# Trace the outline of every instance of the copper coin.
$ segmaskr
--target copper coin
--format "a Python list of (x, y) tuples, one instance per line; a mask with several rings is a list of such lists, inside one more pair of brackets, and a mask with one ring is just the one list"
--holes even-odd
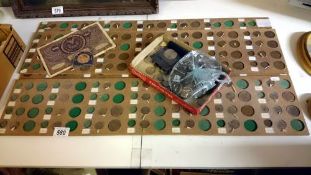
[(189, 119), (187, 120), (186, 120), (185, 124), (185, 128), (193, 128), (195, 126), (195, 122), (193, 120)]
[(181, 106), (178, 104), (173, 104), (172, 107), (172, 112), (175, 113), (180, 111)]
[(105, 69), (107, 70), (111, 70), (113, 68), (113, 64), (109, 63), (110, 64), (105, 65)]
[(141, 98), (144, 100), (149, 100), (150, 98), (150, 94), (144, 93)]
[(153, 38), (154, 37), (152, 33), (148, 33), (148, 35), (147, 33), (145, 37), (149, 40)]
[(262, 47), (264, 43), (260, 40), (258, 41), (255, 42), (255, 43), (258, 47)]
[(242, 53), (239, 51), (234, 51), (232, 52), (231, 53), (231, 57), (235, 58), (236, 59), (240, 59), (242, 57)]
[(244, 64), (242, 62), (238, 61), (239, 62), (234, 62), (232, 66), (234, 68), (238, 70), (240, 70), (244, 69)]
[(255, 61), (251, 61), (250, 64), (252, 67), (255, 67), (259, 64)]
[(106, 114), (107, 114), (108, 109), (107, 108), (103, 108), (103, 107), (99, 109), (98, 112), (99, 115), (102, 116)]
[(291, 105), (287, 107), (286, 110), (290, 115), (295, 116), (299, 116), (300, 115), (300, 111), (299, 108), (293, 105)]
[(286, 128), (287, 127), (287, 123), (283, 120), (279, 120), (277, 123), (277, 127), (280, 131), (284, 131)]
[(242, 33), (246, 36), (250, 36), (250, 32), (248, 31), (246, 31)]
[(267, 127), (272, 127), (273, 124), (271, 120), (269, 119), (265, 119), (264, 121), (264, 125)]
[(272, 40), (273, 41), (269, 41), (268, 40), (267, 45), (272, 48), (277, 48), (278, 47), (278, 43), (277, 42)]
[(222, 40), (223, 41), (220, 41), (216, 44), (220, 47), (225, 47), (226, 46), (226, 42)]
[(215, 107), (216, 112), (223, 112), (223, 106), (219, 104), (216, 104)]
[(219, 37), (223, 37), (224, 36), (224, 32), (220, 31), (221, 32), (217, 32), (216, 35)]
[(273, 63), (274, 67), (275, 67), (280, 70), (285, 69), (285, 64), (281, 61), (277, 61)]
[(109, 89), (111, 85), (111, 83), (109, 82), (107, 82), (103, 84), (103, 88), (105, 89)]
[(280, 97), (279, 96), (277, 92), (273, 92), (271, 93), (270, 93), (269, 97), (273, 100), (275, 101), (276, 100)]
[(104, 123), (102, 122), (96, 122), (94, 126), (96, 130), (97, 129), (102, 129), (104, 127)]
[(150, 108), (145, 106), (146, 107), (142, 107), (141, 109), (141, 113), (144, 114), (148, 114), (150, 112)]
[(167, 24), (164, 22), (159, 22), (157, 25), (158, 28), (165, 28)]
[(190, 26), (193, 27), (199, 27), (201, 25), (199, 21), (195, 21), (191, 23)]
[(282, 113), (282, 108), (279, 106), (274, 106), (273, 109), (274, 112), (279, 115)]
[(252, 45), (252, 41), (250, 40), (246, 40), (245, 43), (247, 45)]
[(208, 45), (210, 46), (214, 46), (215, 44), (215, 42), (213, 41), (208, 41)]
[(266, 52), (264, 51), (259, 51), (257, 54), (258, 56), (262, 58), (266, 57)]
[(229, 106), (227, 109), (227, 112), (231, 114), (233, 114), (237, 113), (238, 110), (236, 106), (232, 105), (233, 106)]
[(145, 72), (150, 75), (154, 74), (156, 69), (155, 68), (155, 67), (150, 66), (146, 68)]
[(258, 31), (254, 31), (256, 32), (253, 32), (253, 36), (256, 37), (262, 36), (260, 35), (262, 34)]
[(275, 37), (275, 33), (271, 31), (268, 31), (264, 32), (264, 35), (269, 38), (274, 38)]
[(288, 91), (286, 91), (282, 93), (282, 97), (286, 100), (291, 102), (295, 101), (295, 96), (292, 92)]
[(269, 108), (265, 105), (261, 105), (261, 109), (263, 113), (268, 113), (269, 112)]
[(121, 124), (120, 120), (114, 119), (115, 120), (111, 120), (108, 124), (108, 128), (109, 130), (114, 132), (115, 131), (119, 130), (121, 128)]
[(200, 32), (194, 32), (192, 35), (193, 38), (198, 39), (202, 38), (202, 33)]
[(270, 55), (272, 58), (279, 59), (283, 56), (282, 55), (279, 51), (274, 51), (270, 52)]
[(175, 38), (176, 37), (178, 37), (178, 34), (176, 33), (172, 33), (171, 36)]
[(186, 32), (185, 32), (180, 35), (182, 39), (183, 38), (188, 38), (189, 36), (190, 35)]
[(249, 51), (246, 53), (250, 56), (254, 56), (255, 54), (255, 52), (253, 51)]
[(270, 67), (269, 63), (267, 62), (261, 62), (260, 64), (262, 68), (267, 69)]
[(213, 56), (215, 56), (216, 52), (214, 51), (208, 51), (208, 55)]
[(187, 28), (188, 26), (188, 24), (186, 23), (181, 23), (180, 26), (182, 28)]
[(235, 119), (230, 121), (229, 120), (228, 125), (229, 127), (234, 129), (238, 129), (240, 126), (240, 122), (237, 120)]
[(268, 87), (271, 87), (275, 85), (275, 81), (273, 81), (269, 79), (266, 83)]
[(219, 52), (219, 57), (225, 58), (228, 54), (226, 51), (223, 51)]
[(226, 93), (226, 97), (228, 100), (233, 101), (235, 98), (235, 93), (231, 92), (227, 92), (229, 93)]
[(114, 58), (115, 56), (115, 54), (114, 53), (110, 53), (107, 57), (110, 59)]
[(233, 48), (238, 48), (240, 46), (240, 42), (236, 40), (233, 40), (229, 42), (229, 45)]
[(117, 65), (117, 69), (120, 71), (126, 70), (128, 66), (127, 65), (126, 63), (121, 63)]
[(151, 123), (147, 120), (142, 120), (140, 123), (141, 128), (148, 128), (150, 124)]
[(230, 38), (234, 38), (234, 39), (238, 37), (238, 33), (234, 31), (232, 31), (228, 33), (228, 35)]
[(249, 105), (246, 105), (242, 107), (241, 110), (242, 113), (247, 116), (253, 116), (255, 112), (254, 108), (253, 107)]
[(121, 38), (123, 40), (129, 40), (131, 37), (131, 35), (127, 33), (126, 33), (122, 35)]
[(209, 32), (208, 31), (207, 36), (213, 36), (215, 34), (213, 32)]
[(123, 112), (123, 108), (120, 106), (116, 106), (118, 105), (114, 106), (113, 106), (110, 111), (112, 116), (116, 117), (121, 116)]
[(242, 101), (247, 102), (251, 100), (251, 94), (247, 91), (242, 91), (238, 94), (238, 98)]
[(1, 120), (0, 123), (0, 128), (5, 128), (7, 126), (8, 122), (7, 120)]
[(103, 63), (96, 63), (95, 66), (97, 69), (102, 68), (103, 67)]

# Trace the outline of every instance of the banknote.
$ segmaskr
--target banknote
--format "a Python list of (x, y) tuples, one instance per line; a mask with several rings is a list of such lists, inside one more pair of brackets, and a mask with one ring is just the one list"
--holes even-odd
[(90, 59), (91, 59), (102, 54), (108, 50), (114, 48), (115, 44), (109, 36), (104, 30), (102, 26), (97, 22), (76, 31), (68, 34), (41, 47), (37, 49), (38, 54), (46, 70), (49, 77), (55, 76), (73, 67), (73, 63), (88, 63)]

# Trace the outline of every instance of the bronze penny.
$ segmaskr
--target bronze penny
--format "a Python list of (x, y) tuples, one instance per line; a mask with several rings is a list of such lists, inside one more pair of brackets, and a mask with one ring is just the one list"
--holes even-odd
[(111, 85), (111, 83), (109, 82), (107, 82), (103, 84), (103, 88), (105, 89), (109, 89)]
[(275, 37), (275, 33), (271, 31), (268, 31), (264, 32), (264, 35), (269, 38), (274, 38)]
[(299, 116), (300, 115), (300, 111), (299, 108), (293, 105), (289, 105), (291, 106), (286, 107), (286, 111), (291, 115), (294, 116)]
[(98, 122), (96, 122), (94, 127), (96, 128), (94, 129), (102, 129), (104, 127), (104, 123), (100, 121)]
[(200, 32), (194, 32), (192, 35), (193, 38), (198, 39), (202, 38), (202, 33)]
[(175, 38), (176, 37), (178, 37), (178, 34), (176, 33), (172, 33), (171, 36)]
[(287, 127), (287, 123), (283, 120), (279, 120), (277, 123), (277, 127), (280, 131), (284, 131), (286, 128)]
[(278, 43), (277, 42), (272, 40), (273, 41), (269, 41), (268, 40), (267, 45), (272, 48), (277, 48), (278, 47)]
[(262, 58), (266, 57), (266, 52), (264, 51), (259, 51), (257, 54), (258, 56)]
[(239, 61), (240, 62), (234, 62), (232, 66), (234, 68), (238, 70), (240, 70), (244, 69), (244, 64), (243, 63)]
[(7, 126), (8, 122), (7, 120), (1, 120), (0, 123), (0, 128), (5, 128)]
[(238, 98), (242, 101), (247, 102), (251, 100), (251, 94), (247, 91), (242, 91), (238, 94)]
[(224, 32), (220, 31), (221, 32), (217, 32), (216, 35), (219, 37), (223, 37), (224, 36)]
[(113, 132), (119, 130), (121, 128), (121, 124), (120, 120), (114, 119), (115, 120), (111, 120), (108, 124), (108, 129)]
[(227, 109), (227, 112), (231, 114), (234, 114), (238, 112), (236, 111), (238, 111), (236, 106), (232, 105), (233, 106), (229, 106)]
[(110, 64), (105, 65), (105, 69), (107, 70), (111, 70), (113, 68), (113, 64), (109, 63)]
[(216, 44), (220, 47), (225, 47), (226, 46), (226, 42), (222, 40), (223, 41), (220, 41)]
[(255, 52), (253, 51), (249, 51), (246, 53), (250, 56), (254, 56), (255, 54)]
[(252, 45), (252, 41), (250, 40), (246, 40), (245, 43), (247, 45)]
[(267, 69), (270, 67), (269, 63), (267, 62), (261, 62), (260, 65), (262, 68)]
[(219, 52), (219, 57), (225, 58), (228, 54), (226, 51), (223, 51)]
[(144, 114), (148, 114), (150, 112), (150, 108), (145, 106), (146, 107), (142, 107), (141, 109), (141, 113)]
[(215, 104), (215, 108), (216, 112), (223, 112), (223, 106), (219, 104), (217, 104), (216, 106)]
[(286, 100), (291, 102), (295, 101), (295, 96), (292, 92), (288, 91), (286, 91), (282, 93), (282, 97)]
[(123, 40), (129, 40), (131, 37), (131, 35), (127, 33), (126, 33), (122, 35), (121, 38)]
[(262, 47), (264, 43), (260, 40), (258, 41), (255, 42), (255, 43), (258, 47)]
[[(229, 42), (229, 45), (233, 48), (238, 48), (240, 46), (240, 42), (236, 40), (233, 40)], [(241, 53), (241, 55), (242, 55), (242, 54)]]
[(273, 109), (274, 112), (279, 115), (282, 113), (282, 108), (279, 106), (274, 106)]
[(191, 23), (190, 26), (193, 27), (199, 27), (201, 25), (199, 21), (195, 21)]
[(112, 36), (111, 34), (111, 39), (113, 40), (117, 40), (118, 39), (118, 35), (117, 34), (113, 34)]
[(102, 116), (106, 115), (108, 110), (107, 108), (100, 108), (98, 112), (99, 115)]
[(250, 36), (250, 32), (248, 31), (246, 31), (242, 33), (246, 36)]
[(115, 57), (115, 54), (114, 53), (110, 53), (107, 57), (109, 59), (111, 59)]
[(186, 32), (185, 32), (181, 34), (181, 37), (184, 38), (188, 38), (189, 36), (190, 35)]
[(181, 107), (179, 104), (173, 104), (172, 107), (172, 112), (174, 112), (175, 113), (180, 111)]
[(261, 109), (263, 113), (268, 113), (269, 112), (269, 108), (265, 105), (261, 105)]
[(279, 59), (283, 56), (282, 55), (279, 51), (274, 51), (270, 52), (270, 55), (272, 58)]
[(208, 31), (207, 36), (213, 36), (215, 34), (213, 32), (209, 32)]
[(116, 117), (121, 116), (123, 112), (123, 108), (120, 106), (113, 106), (110, 111), (112, 116)]
[(149, 100), (150, 98), (150, 94), (144, 93), (141, 98), (144, 100)]
[(143, 28), (143, 24), (139, 24), (138, 23), (137, 28)]
[(149, 40), (153, 38), (154, 37), (152, 33), (148, 33), (147, 35), (146, 33), (146, 38)]
[(274, 67), (275, 67), (280, 70), (285, 69), (285, 64), (281, 61), (277, 61), (273, 63)]
[(158, 28), (164, 28), (168, 25), (164, 22), (159, 22), (157, 25)]
[(273, 100), (276, 101), (279, 97), (278, 93), (277, 92), (274, 92), (270, 93), (269, 97)]
[(127, 64), (125, 63), (121, 63), (117, 65), (117, 69), (120, 71), (126, 70), (127, 68)]
[(185, 124), (185, 128), (193, 128), (195, 126), (195, 122), (193, 120), (189, 119), (187, 120), (186, 120)]
[(150, 124), (151, 123), (147, 120), (142, 120), (140, 123), (141, 128), (148, 128)]
[(273, 124), (271, 120), (269, 119), (265, 119), (264, 121), (264, 125), (267, 127), (272, 127)]
[(251, 61), (250, 64), (252, 67), (255, 67), (259, 64), (255, 61)]
[(253, 116), (255, 112), (254, 108), (253, 107), (249, 105), (246, 105), (242, 107), (241, 110), (242, 113), (247, 116)]
[(210, 46), (214, 46), (215, 44), (215, 42), (213, 41), (208, 41), (208, 45)]
[(275, 81), (273, 81), (269, 79), (266, 83), (268, 87), (271, 87), (275, 85)]
[(235, 93), (231, 92), (227, 92), (229, 93), (226, 93), (226, 97), (228, 100), (233, 101), (235, 98)]
[(188, 26), (188, 24), (186, 23), (181, 23), (180, 26), (182, 28), (187, 28)]
[(242, 53), (239, 51), (234, 51), (232, 52), (231, 53), (231, 57), (235, 58), (236, 59), (240, 59), (242, 57)]
[(240, 126), (240, 122), (237, 120), (235, 119), (230, 121), (229, 120), (228, 125), (229, 127), (234, 129), (238, 129)]
[(261, 33), (259, 31), (255, 31), (254, 33), (253, 31), (253, 37), (257, 37), (261, 36)]
[(228, 35), (230, 38), (234, 38), (234, 39), (238, 37), (238, 33), (234, 31), (232, 31), (228, 33)]
[(211, 23), (205, 23), (205, 27), (210, 28), (211, 27)]

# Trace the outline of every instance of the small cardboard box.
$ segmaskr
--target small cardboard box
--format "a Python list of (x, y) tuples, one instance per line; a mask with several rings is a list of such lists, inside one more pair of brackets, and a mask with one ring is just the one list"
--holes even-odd
[[(166, 44), (172, 42), (177, 46), (184, 50), (183, 51), (189, 52), (195, 50), (189, 46), (184, 43), (177, 40), (168, 35), (165, 34), (157, 38), (144, 49), (134, 58), (129, 67), (131, 73), (138, 77), (170, 98), (195, 115), (199, 113), (216, 93), (219, 91), (223, 84), (218, 84), (207, 93), (198, 99), (198, 102), (194, 103), (188, 103), (169, 89), (162, 84), (156, 79), (157, 75), (149, 75), (147, 69), (151, 67), (157, 69), (157, 67), (151, 60), (148, 64), (145, 58), (151, 57), (151, 55), (155, 53), (157, 49)], [(221, 66), (224, 73), (230, 74), (230, 69)], [(163, 72), (160, 69), (159, 72)]]
[(0, 51), (0, 73), (1, 77), (0, 86), (0, 97), (1, 97), (7, 85), (11, 78), (11, 77), (23, 54), (25, 49), (25, 44), (16, 32), (12, 27), (11, 25), (7, 24), (0, 24), (0, 44), (1, 42)]

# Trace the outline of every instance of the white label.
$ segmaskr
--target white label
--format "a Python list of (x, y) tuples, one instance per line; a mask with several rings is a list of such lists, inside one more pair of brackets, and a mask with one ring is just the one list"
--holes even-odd
[(89, 128), (86, 128), (82, 129), (82, 134), (90, 134), (90, 129)]
[(270, 114), (268, 113), (261, 113), (261, 117), (264, 118), (270, 118)]
[(92, 119), (93, 115), (94, 114), (85, 114), (85, 119)]
[(143, 21), (139, 20), (138, 22), (137, 20), (137, 24), (143, 24)]
[(99, 91), (99, 88), (91, 88), (91, 92), (93, 92), (94, 93)]
[(40, 128), (39, 133), (43, 134), (46, 133), (47, 133), (47, 128)]
[(245, 27), (240, 27), (240, 29), (245, 30), (247, 28)]
[(10, 101), (8, 104), (8, 106), (15, 106), (15, 101)]
[(137, 104), (138, 102), (138, 100), (130, 100), (130, 104)]
[(270, 127), (269, 128), (265, 128), (266, 133), (274, 133), (274, 129)]
[(247, 45), (246, 48), (248, 50), (252, 50), (253, 48), (253, 46), (251, 45)]
[(141, 28), (137, 28), (137, 31), (143, 31), (143, 29)]
[(240, 76), (247, 76), (247, 74), (240, 74)]
[(103, 63), (104, 62), (104, 58), (97, 58), (97, 62), (99, 63)]
[(256, 59), (256, 57), (254, 56), (250, 56), (249, 59), (251, 61), (255, 61)]
[(51, 119), (51, 115), (49, 114), (45, 114), (43, 117), (44, 120), (50, 120)]
[(89, 100), (88, 104), (91, 105), (96, 105), (96, 100)]
[(214, 40), (214, 37), (213, 36), (209, 36), (208, 38), (207, 36), (207, 40)]
[(180, 113), (172, 113), (172, 118), (180, 118)]
[(265, 103), (266, 103), (266, 99), (258, 99), (258, 102), (262, 104)]
[(240, 22), (244, 22), (246, 20), (243, 18), (239, 18), (238, 21)]
[(19, 72), (24, 73), (25, 73), (29, 70), (26, 69), (24, 69)]
[(40, 22), (44, 25), (48, 24), (48, 22), (46, 21), (42, 21), (44, 22)]
[(210, 19), (204, 19), (204, 22), (210, 22)]
[(125, 77), (129, 77), (129, 75), (127, 74), (123, 74), (120, 76)]
[(13, 93), (21, 93), (21, 89), (14, 89)]
[(172, 128), (172, 133), (180, 133), (180, 128)]
[(104, 28), (104, 31), (109, 31), (109, 28)]
[(258, 72), (259, 71), (258, 67), (251, 67), (251, 71), (256, 72)]
[(54, 127), (53, 137), (54, 136), (63, 137), (67, 137), (69, 134), (70, 128), (64, 127)]
[(203, 28), (206, 30), (210, 30), (212, 28), (207, 27)]
[(177, 28), (168, 28), (172, 31), (177, 31)]
[(132, 113), (130, 114), (129, 115), (130, 120), (131, 119), (135, 119), (136, 117), (136, 113)]
[(58, 93), (59, 92), (59, 88), (52, 88), (51, 91), (51, 93)]
[(31, 53), (33, 53), (37, 50), (35, 48), (31, 48), (29, 51)]
[(177, 23), (177, 20), (171, 20), (171, 23)]
[(215, 50), (215, 47), (213, 46), (208, 46), (208, 50)]
[(216, 118), (224, 118), (224, 114), (222, 113), (216, 113)]
[(84, 74), (83, 76), (87, 78), (91, 77), (91, 74)]
[(142, 48), (135, 48), (135, 52), (136, 50), (138, 52), (142, 50)]
[(5, 128), (0, 128), (0, 134), (4, 134), (6, 130)]
[(226, 128), (218, 128), (218, 133), (221, 134), (226, 134), (227, 133)]
[(220, 99), (214, 99), (214, 104), (221, 104), (222, 102), (222, 100)]
[(136, 42), (141, 42), (142, 40), (142, 38), (136, 38)]
[(245, 41), (246, 40), (250, 40), (252, 38), (249, 36), (244, 36)]
[(95, 73), (102, 73), (102, 69), (101, 68), (99, 69), (95, 69)]
[(55, 101), (48, 101), (47, 104), (49, 106), (53, 106), (55, 103)]
[(26, 64), (27, 63), (29, 63), (33, 60), (30, 58), (29, 58), (25, 59)]
[(131, 91), (138, 91), (138, 87), (131, 87)]
[(78, 29), (76, 28), (71, 28), (72, 33), (73, 32), (78, 31)]
[(173, 100), (172, 99), (171, 104), (178, 104)]
[(255, 90), (258, 91), (262, 91), (263, 90), (262, 86), (255, 86)]
[(135, 128), (127, 128), (127, 133), (135, 133)]
[(12, 116), (12, 114), (5, 114), (4, 117), (4, 119), (10, 119)]
[(280, 81), (280, 77), (271, 77), (270, 79), (273, 81)]
[(40, 33), (42, 33), (46, 30), (43, 29), (39, 29), (38, 32)]
[(269, 19), (256, 19), (256, 23), (258, 27), (271, 27), (271, 23)]
[(55, 7), (52, 7), (52, 15), (56, 15), (63, 14), (64, 13), (63, 8), (63, 6), (59, 6)]

